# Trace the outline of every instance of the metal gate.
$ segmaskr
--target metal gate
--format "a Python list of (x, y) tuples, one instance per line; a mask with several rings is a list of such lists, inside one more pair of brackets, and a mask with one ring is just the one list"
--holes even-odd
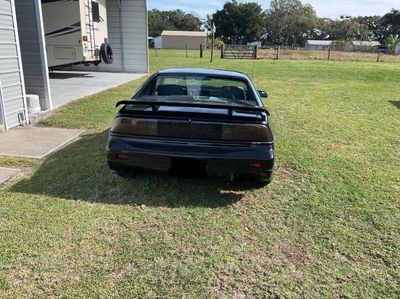
[(0, 113), (0, 124), (5, 130), (20, 125), (25, 125), (27, 122), (27, 111), (24, 80), (21, 61), (17, 23), (16, 20), (14, 0), (0, 0)]
[(237, 45), (223, 45), (221, 51), (221, 58), (226, 59), (256, 59), (257, 57), (257, 46)]

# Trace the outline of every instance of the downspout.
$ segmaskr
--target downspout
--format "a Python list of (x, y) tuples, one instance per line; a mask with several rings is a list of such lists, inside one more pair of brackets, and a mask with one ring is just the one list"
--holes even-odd
[(148, 5), (147, 0), (144, 0), (145, 4), (145, 17), (146, 27), (146, 49), (147, 65), (147, 69), (146, 73), (149, 73), (150, 67), (149, 54), (149, 50), (148, 35), (149, 37), (148, 30)]
[(120, 36), (121, 54), (120, 52), (121, 58), (121, 71), (124, 72), (126, 71), (125, 68), (124, 46), (123, 31), (122, 11), (122, 0), (118, 0), (119, 10), (119, 22)]
[(0, 79), (0, 108), (2, 115), (3, 125), (6, 132), (8, 129), (7, 121), (6, 116), (4, 101), (3, 91), (1, 81)]
[(44, 110), (52, 110), (53, 108), (52, 98), (50, 88), (50, 82), (49, 78), (48, 69), (47, 53), (45, 40), (44, 27), (44, 23), (43, 19), (41, 1), (35, 0), (35, 6), (37, 22), (39, 44), (40, 50), (43, 84), (44, 92), (46, 99), (45, 103), (46, 107), (40, 107)]

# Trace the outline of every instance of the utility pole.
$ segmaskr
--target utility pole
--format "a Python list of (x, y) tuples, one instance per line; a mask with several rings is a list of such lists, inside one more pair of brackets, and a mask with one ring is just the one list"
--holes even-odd
[(214, 22), (212, 22), (212, 29), (211, 27), (212, 35), (211, 50), (211, 54), (210, 63), (214, 62), (213, 61), (214, 45), (215, 36), (216, 28)]

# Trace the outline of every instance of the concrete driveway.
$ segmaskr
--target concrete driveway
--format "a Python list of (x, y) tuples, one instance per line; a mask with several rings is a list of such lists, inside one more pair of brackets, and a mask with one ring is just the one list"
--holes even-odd
[(49, 74), (52, 100), (53, 104), (53, 108), (57, 108), (77, 99), (111, 88), (116, 87), (120, 85), (147, 75), (147, 74), (116, 73), (76, 71), (55, 71)]

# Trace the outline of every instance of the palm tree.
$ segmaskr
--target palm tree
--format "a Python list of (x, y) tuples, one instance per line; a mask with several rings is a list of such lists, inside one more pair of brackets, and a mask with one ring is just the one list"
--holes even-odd
[(396, 46), (400, 43), (400, 39), (399, 35), (396, 34), (396, 35), (391, 34), (385, 39), (384, 44), (390, 51), (392, 53), (394, 53)]

